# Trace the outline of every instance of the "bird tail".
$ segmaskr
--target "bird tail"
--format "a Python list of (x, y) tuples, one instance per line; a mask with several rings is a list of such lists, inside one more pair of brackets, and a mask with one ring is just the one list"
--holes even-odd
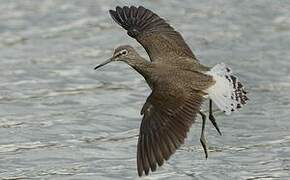
[(212, 75), (214, 79), (217, 82), (212, 86), (210, 87), (206, 90), (208, 94), (210, 99), (217, 105), (219, 109), (223, 111), (228, 115), (233, 111), (235, 111), (245, 105), (248, 98), (246, 95), (247, 93), (244, 89), (242, 84), (239, 82), (237, 77), (233, 75), (231, 69), (227, 67), (224, 63), (220, 63), (220, 64), (215, 65), (211, 70), (207, 72), (207, 74)]

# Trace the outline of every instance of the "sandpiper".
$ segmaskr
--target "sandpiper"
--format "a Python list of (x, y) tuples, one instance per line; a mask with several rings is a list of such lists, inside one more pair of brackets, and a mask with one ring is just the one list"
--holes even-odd
[(204, 150), (206, 158), (208, 157), (206, 142), (204, 135), (206, 116), (200, 109), (202, 104), (205, 99), (209, 98), (209, 118), (219, 133), (221, 134), (212, 112), (212, 101), (216, 104), (219, 109), (228, 115), (245, 105), (248, 99), (244, 90), (243, 85), (239, 82), (237, 77), (233, 75), (231, 69), (222, 63), (218, 64), (213, 67), (209, 67), (202, 65), (185, 42), (181, 34), (177, 31), (163, 19), (151, 11), (141, 6), (137, 7), (133, 6), (129, 7), (126, 6), (122, 7), (116, 7), (116, 10), (110, 10), (109, 12), (114, 21), (126, 30), (128, 35), (137, 40), (145, 49), (149, 56), (150, 62), (142, 57), (130, 45), (124, 45), (115, 49), (112, 57), (103, 63), (95, 67), (95, 69), (114, 61), (122, 61), (128, 64), (144, 77), (152, 91), (141, 110), (143, 117), (141, 124), (137, 148), (137, 165), (138, 175), (141, 177), (144, 171), (147, 176), (150, 170), (155, 171), (157, 167), (162, 165), (183, 143), (191, 126), (195, 121), (197, 114), (202, 115), (202, 127), (200, 140)]

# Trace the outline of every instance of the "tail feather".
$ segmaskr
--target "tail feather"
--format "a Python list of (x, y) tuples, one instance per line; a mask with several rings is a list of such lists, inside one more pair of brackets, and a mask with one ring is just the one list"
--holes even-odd
[(246, 97), (247, 92), (245, 91), (243, 86), (236, 76), (232, 75), (232, 72), (230, 68), (225, 65), (226, 64), (220, 63), (222, 64), (218, 64), (211, 69), (207, 74), (212, 75), (214, 79), (216, 82), (214, 85), (207, 89), (207, 92), (209, 96), (218, 107), (220, 109), (226, 113), (226, 114), (230, 114), (233, 111), (235, 111), (245, 105), (248, 99), (247, 95)]

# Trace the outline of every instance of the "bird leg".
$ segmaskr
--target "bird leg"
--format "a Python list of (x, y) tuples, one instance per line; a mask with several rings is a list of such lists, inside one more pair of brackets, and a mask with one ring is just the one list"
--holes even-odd
[(210, 98), (209, 103), (209, 119), (220, 135), (222, 135), (222, 134), (216, 122), (216, 120), (214, 116), (213, 117), (212, 106), (212, 101)]
[(205, 156), (207, 160), (208, 157), (207, 146), (204, 134), (206, 119), (206, 115), (202, 112), (201, 111), (199, 112), (202, 117), (202, 129), (201, 134), (200, 141), (204, 150)]

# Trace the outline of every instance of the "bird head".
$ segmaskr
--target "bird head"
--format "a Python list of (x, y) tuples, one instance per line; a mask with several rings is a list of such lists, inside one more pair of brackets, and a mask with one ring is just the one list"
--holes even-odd
[(100, 64), (94, 68), (95, 70), (111, 62), (116, 61), (122, 61), (127, 62), (138, 57), (138, 53), (134, 50), (134, 48), (128, 45), (124, 45), (117, 47), (114, 52), (112, 57)]

